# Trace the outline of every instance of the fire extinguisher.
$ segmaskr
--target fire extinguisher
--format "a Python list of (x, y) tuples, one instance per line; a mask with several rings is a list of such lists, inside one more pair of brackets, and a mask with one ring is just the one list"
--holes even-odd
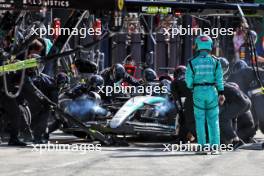
[(61, 27), (61, 22), (60, 18), (55, 18), (53, 22), (53, 26), (54, 32), (53, 37), (54, 41), (57, 40), (58, 36), (59, 38), (60, 32), (59, 31)]
[(93, 24), (94, 34), (94, 39), (97, 40), (98, 40), (102, 32), (102, 25), (101, 20), (97, 18), (94, 22)]

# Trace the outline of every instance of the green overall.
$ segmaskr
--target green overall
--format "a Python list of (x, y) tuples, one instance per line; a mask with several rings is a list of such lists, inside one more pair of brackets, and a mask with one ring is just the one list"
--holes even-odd
[(220, 140), (219, 119), (218, 114), (219, 116), (218, 97), (218, 92), (223, 92), (224, 88), (223, 83), (223, 75), (221, 65), (219, 61), (215, 58), (211, 56), (207, 51), (201, 51), (198, 56), (189, 61), (186, 72), (186, 83), (188, 88), (193, 90), (194, 109), (194, 113), (196, 124), (196, 130), (198, 143), (202, 145), (206, 145), (206, 135), (205, 124), (207, 121), (209, 137), (209, 141), (210, 145), (220, 145)]

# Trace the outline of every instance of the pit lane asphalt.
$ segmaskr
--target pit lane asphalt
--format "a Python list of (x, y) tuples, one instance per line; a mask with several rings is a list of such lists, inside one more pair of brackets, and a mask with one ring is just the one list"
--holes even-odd
[[(163, 148), (158, 147), (152, 143), (147, 144), (139, 143), (132, 143), (130, 147), (102, 147), (102, 151), (95, 151), (82, 154), (79, 152), (67, 151), (63, 152), (49, 151), (45, 151), (41, 153), (33, 151), (33, 147), (19, 148), (9, 147), (4, 143), (0, 145), (0, 176), (18, 176), (22, 175), (29, 176), (74, 176), (78, 175), (85, 176), (104, 176), (108, 175), (115, 176), (138, 176), (143, 175), (149, 176), (164, 175), (168, 176), (172, 175), (183, 176), (216, 176), (220, 175), (237, 176), (262, 176), (264, 172), (264, 150), (239, 150), (231, 152), (223, 152), (222, 155), (195, 155), (189, 152), (163, 152)], [(78, 143), (81, 141), (71, 136), (60, 133), (56, 133), (52, 135), (51, 139), (65, 143)], [(258, 132), (257, 138), (264, 141), (264, 135)]]

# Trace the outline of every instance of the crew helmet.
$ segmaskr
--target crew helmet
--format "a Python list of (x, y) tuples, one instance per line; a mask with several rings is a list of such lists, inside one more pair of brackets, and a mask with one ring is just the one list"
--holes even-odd
[(220, 57), (218, 58), (221, 64), (221, 66), (223, 70), (223, 71), (224, 76), (229, 70), (229, 62), (226, 58), (222, 57)]
[(212, 38), (206, 35), (202, 35), (198, 36), (195, 40), (195, 47), (196, 51), (205, 50), (207, 50), (212, 51), (213, 47), (213, 40), (211, 39)]
[(247, 63), (243, 60), (238, 60), (240, 61), (237, 61), (234, 65), (232, 69), (233, 72), (237, 72), (238, 71), (249, 67)]
[(115, 81), (118, 81), (124, 78), (125, 76), (125, 72), (126, 74), (125, 67), (124, 69), (123, 65), (119, 64), (115, 64), (112, 69), (112, 71), (113, 77)]
[(142, 75), (145, 77), (143, 77), (145, 81), (151, 82), (152, 81), (156, 80), (157, 79), (157, 75), (155, 71), (153, 69), (149, 68), (148, 68), (144, 70), (144, 74)]
[(174, 75), (174, 79), (180, 80), (185, 78), (185, 74), (187, 69), (186, 70), (186, 66), (182, 65), (180, 65), (176, 67), (173, 74)]

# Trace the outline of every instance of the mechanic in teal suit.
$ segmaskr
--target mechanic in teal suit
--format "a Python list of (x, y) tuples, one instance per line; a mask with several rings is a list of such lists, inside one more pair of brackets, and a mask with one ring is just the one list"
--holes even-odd
[(210, 36), (202, 35), (197, 37), (195, 41), (196, 56), (193, 59), (189, 60), (186, 72), (186, 81), (187, 87), (193, 91), (194, 109), (194, 113), (196, 124), (196, 130), (198, 143), (205, 147), (206, 141), (206, 136), (205, 123), (206, 121), (208, 126), (209, 140), (209, 144), (216, 147), (220, 145), (219, 115), (219, 109), (218, 102), (221, 106), (225, 100), (223, 93), (224, 88), (223, 81), (223, 75), (221, 65), (217, 58), (211, 55), (211, 52), (213, 48), (213, 42)]

